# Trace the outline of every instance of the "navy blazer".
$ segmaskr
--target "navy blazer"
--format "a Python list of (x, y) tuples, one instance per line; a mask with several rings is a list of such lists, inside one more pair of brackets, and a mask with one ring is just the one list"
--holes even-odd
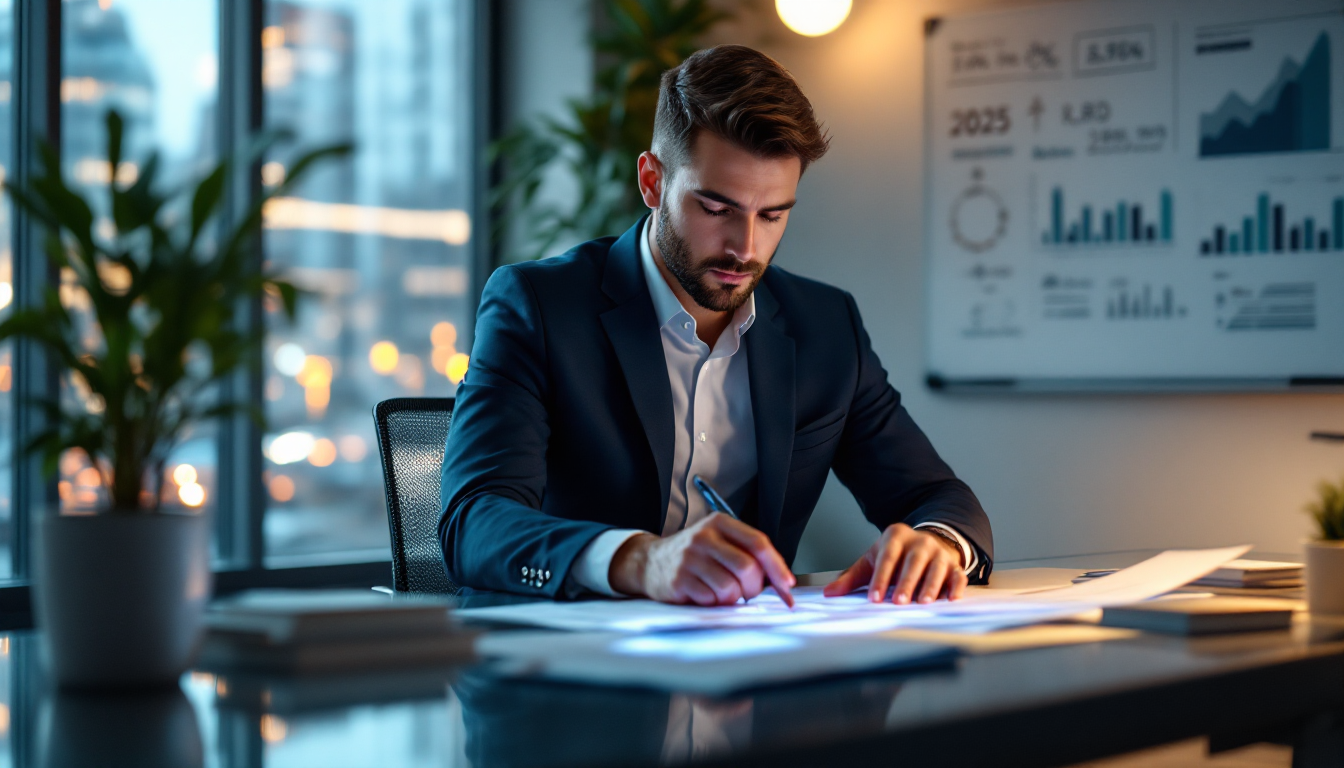
[[(447, 575), (462, 587), (563, 598), (583, 591), (565, 578), (581, 550), (600, 533), (618, 527), (661, 534), (669, 500), (674, 444), (672, 395), (658, 324), (642, 270), (638, 241), (643, 219), (620, 237), (588, 241), (557, 257), (501, 267), (488, 279), (478, 312), (470, 369), (459, 388), (442, 470), (443, 513), (439, 528)], [(758, 463), (756, 499), (738, 511), (743, 519), (766, 533), (789, 564), (831, 469), (855, 496), (866, 517), (880, 529), (894, 523), (942, 522), (960, 531), (979, 551), (980, 565), (972, 579), (983, 582), (993, 565), (990, 522), (970, 488), (957, 479), (907, 413), (873, 350), (852, 295), (771, 265), (755, 290), (757, 321), (742, 338), (749, 373)]]

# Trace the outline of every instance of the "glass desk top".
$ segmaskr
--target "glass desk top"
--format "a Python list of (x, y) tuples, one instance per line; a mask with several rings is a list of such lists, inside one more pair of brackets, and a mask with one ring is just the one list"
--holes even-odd
[[(1122, 640), (962, 657), (949, 666), (907, 674), (869, 674), (772, 688), (720, 699), (642, 690), (567, 685), (505, 678), (480, 663), (449, 669), (409, 669), (335, 677), (285, 677), (191, 671), (176, 689), (110, 695), (56, 691), (47, 683), (39, 633), (27, 631), (0, 636), (0, 670), (9, 699), (0, 710), (0, 765), (351, 766), (564, 766), (702, 764), (811, 764), (886, 755), (954, 755), (949, 764), (994, 764), (993, 754), (1027, 755), (1016, 764), (1055, 764), (1164, 743), (1257, 717), (1267, 723), (1324, 710), (1344, 710), (1344, 621), (1299, 621), (1291, 631), (1184, 638), (1148, 635)], [(1060, 743), (1061, 752), (1041, 747)]]

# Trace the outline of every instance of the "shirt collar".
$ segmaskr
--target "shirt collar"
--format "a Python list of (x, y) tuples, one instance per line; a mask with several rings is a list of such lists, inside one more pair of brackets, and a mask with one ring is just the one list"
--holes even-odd
[[(654, 259), (649, 243), (652, 216), (648, 216), (642, 228), (639, 239), (641, 260), (644, 276), (654, 305), (655, 313), (659, 321), (659, 328), (664, 326), (683, 315), (694, 323), (694, 318), (690, 316), (666, 282)], [(735, 327), (737, 331), (736, 336), (741, 337), (754, 323), (756, 312), (754, 291), (744, 304), (736, 310), (731, 327)]]

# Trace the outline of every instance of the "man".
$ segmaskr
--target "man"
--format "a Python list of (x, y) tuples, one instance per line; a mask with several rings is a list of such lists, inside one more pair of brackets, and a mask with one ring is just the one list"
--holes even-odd
[[(482, 296), (470, 371), (460, 388), (443, 466), (440, 535), (448, 576), (463, 587), (567, 598), (590, 594), (645, 596), (670, 603), (731, 604), (773, 584), (785, 590), (795, 582), (787, 567), (832, 468), (882, 534), (867, 553), (825, 589), (831, 595), (866, 587), (872, 601), (920, 602), (959, 597), (969, 577), (984, 580), (993, 564), (990, 524), (974, 495), (945, 465), (901, 405), (870, 345), (851, 295), (769, 265), (787, 225), (801, 174), (829, 145), (805, 96), (780, 64), (743, 45), (699, 51), (662, 78), (652, 149), (639, 157), (637, 182), (652, 213), (620, 237), (589, 241), (558, 257), (496, 269)], [(742, 520), (714, 512), (692, 483), (698, 475), (719, 490)]]

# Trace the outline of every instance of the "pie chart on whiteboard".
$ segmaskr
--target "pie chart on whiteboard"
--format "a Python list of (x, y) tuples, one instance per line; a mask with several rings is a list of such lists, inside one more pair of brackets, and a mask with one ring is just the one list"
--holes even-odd
[(1008, 210), (1001, 196), (996, 191), (980, 182), (980, 174), (977, 170), (973, 183), (959, 194), (953, 201), (950, 218), (952, 239), (964, 250), (973, 254), (980, 254), (992, 250), (1006, 233), (1008, 221)]

